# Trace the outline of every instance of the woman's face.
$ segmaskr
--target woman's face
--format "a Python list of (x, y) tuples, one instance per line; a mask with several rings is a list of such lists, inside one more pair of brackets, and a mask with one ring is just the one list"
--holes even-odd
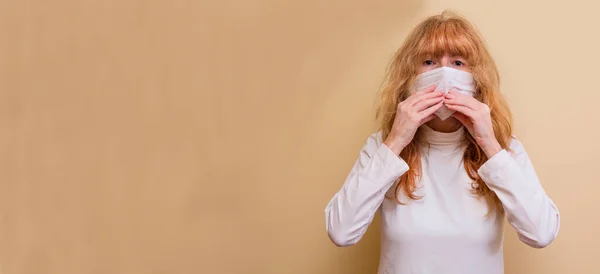
[(445, 52), (443, 56), (437, 57), (429, 56), (423, 59), (421, 64), (419, 67), (419, 74), (438, 68), (445, 66), (468, 72), (471, 72), (471, 69), (466, 59), (461, 56), (453, 56)]

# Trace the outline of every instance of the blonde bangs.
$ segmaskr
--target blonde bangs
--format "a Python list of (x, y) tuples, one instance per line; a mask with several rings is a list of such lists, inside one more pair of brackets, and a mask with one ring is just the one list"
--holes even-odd
[(461, 56), (471, 62), (478, 62), (477, 58), (480, 54), (478, 50), (476, 39), (472, 33), (472, 29), (461, 20), (449, 19), (450, 20), (429, 22), (423, 28), (422, 36), (416, 48), (416, 54), (419, 60), (426, 57), (439, 57), (446, 53), (455, 56)]

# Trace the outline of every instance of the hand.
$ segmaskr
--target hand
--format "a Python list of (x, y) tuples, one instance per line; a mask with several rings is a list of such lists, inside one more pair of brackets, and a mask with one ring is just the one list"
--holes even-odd
[(484, 151), (489, 158), (490, 158), (503, 149), (502, 148), (495, 136), (493, 129), (490, 109), (489, 106), (472, 97), (453, 91), (449, 91), (445, 96), (444, 102), (448, 109), (456, 111), (453, 116), (463, 124), (474, 138), (478, 144)]
[(433, 113), (443, 106), (444, 97), (442, 92), (434, 92), (436, 86), (432, 86), (423, 91), (414, 94), (398, 104), (395, 119), (390, 133), (383, 143), (387, 146), (397, 155), (410, 143), (419, 127), (423, 124), (436, 117)]

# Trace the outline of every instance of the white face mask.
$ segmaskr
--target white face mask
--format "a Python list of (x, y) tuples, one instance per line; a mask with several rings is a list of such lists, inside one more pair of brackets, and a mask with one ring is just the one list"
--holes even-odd
[[(415, 88), (416, 91), (421, 91), (433, 85), (437, 84), (436, 91), (442, 91), (444, 94), (451, 90), (470, 96), (474, 96), (475, 90), (472, 74), (464, 71), (448, 67), (442, 67), (419, 74), (416, 79)], [(434, 113), (442, 120), (449, 118), (455, 111), (450, 110), (444, 105)]]

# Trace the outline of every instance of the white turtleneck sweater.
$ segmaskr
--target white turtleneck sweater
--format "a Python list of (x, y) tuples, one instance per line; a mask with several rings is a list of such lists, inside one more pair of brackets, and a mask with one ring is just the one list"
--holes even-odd
[(331, 240), (338, 246), (351, 246), (359, 241), (372, 221), (376, 212), (380, 211), (382, 223), (382, 238), (380, 260), (378, 274), (499, 274), (504, 272), (503, 259), (503, 219), (505, 215), (522, 242), (537, 248), (546, 247), (557, 235), (559, 228), (559, 216), (558, 209), (542, 188), (528, 155), (519, 141), (513, 138), (509, 151), (503, 150), (490, 158), (477, 172), (502, 203), (505, 214), (493, 213), (486, 216), (489, 210), (485, 200), (472, 193), (471, 182), (463, 166), (464, 146), (461, 141), (464, 137), (464, 127), (453, 133), (437, 132), (426, 126), (421, 126), (430, 148), (424, 147), (422, 155), (422, 175), (416, 195), (423, 197), (419, 200), (411, 200), (400, 190), (400, 199), (405, 205), (399, 204), (393, 199), (384, 199), (385, 195), (394, 197), (395, 181), (409, 168), (406, 162), (392, 152), (382, 141), (380, 132), (371, 135), (362, 149), (360, 155), (341, 188), (326, 206), (326, 229)]

